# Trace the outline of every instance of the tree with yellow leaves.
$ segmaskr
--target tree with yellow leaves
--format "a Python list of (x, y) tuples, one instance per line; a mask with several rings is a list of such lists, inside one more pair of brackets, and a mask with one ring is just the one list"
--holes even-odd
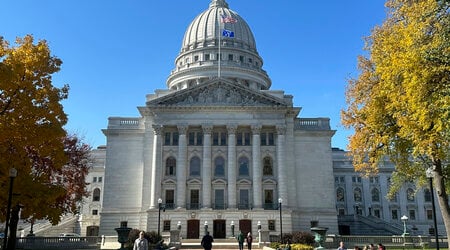
[(341, 115), (344, 126), (354, 129), (354, 134), (350, 136), (348, 148), (354, 164), (355, 170), (367, 175), (376, 174), (386, 156), (397, 166), (392, 178), (391, 195), (406, 181), (413, 181), (422, 186), (426, 183), (425, 170), (429, 168), (435, 173), (434, 184), (448, 237), (450, 238), (450, 212), (448, 198), (450, 183), (450, 31), (450, 0), (387, 0), (388, 16), (382, 25), (373, 29), (371, 36), (367, 38), (366, 50), (369, 52), (367, 57), (360, 56), (358, 60), (360, 73), (358, 78), (350, 80), (346, 92), (347, 106)]
[[(82, 142), (74, 135), (68, 135), (63, 127), (67, 122), (67, 117), (60, 102), (68, 97), (68, 85), (59, 88), (52, 85), (52, 75), (60, 70), (61, 60), (51, 55), (46, 41), (40, 41), (35, 44), (32, 36), (28, 35), (23, 38), (17, 38), (15, 47), (10, 47), (7, 41), (0, 37), (0, 184), (1, 190), (8, 190), (9, 177), (9, 170), (14, 167), (18, 173), (14, 183), (13, 207), (22, 207), (21, 219), (47, 219), (54, 224), (58, 223), (62, 214), (76, 212), (77, 202), (81, 201), (82, 197), (87, 195), (85, 177), (88, 173), (89, 155), (90, 147)], [(7, 211), (5, 202), (0, 205), (0, 221), (5, 221)], [(17, 222), (11, 219), (10, 230), (15, 238)], [(0, 200), (6, 202), (8, 193), (0, 192)], [(18, 208), (13, 210), (16, 214), (12, 214), (11, 218), (18, 218)], [(14, 241), (9, 240), (8, 245)]]

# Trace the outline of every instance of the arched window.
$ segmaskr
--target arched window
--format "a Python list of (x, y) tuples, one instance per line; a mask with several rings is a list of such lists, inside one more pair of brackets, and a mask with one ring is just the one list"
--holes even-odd
[(265, 157), (263, 160), (263, 175), (266, 176), (273, 176), (273, 162), (271, 158), (269, 157)]
[(414, 202), (415, 198), (414, 191), (412, 188), (408, 188), (406, 194), (407, 198), (406, 196), (408, 202)]
[(424, 190), (424, 198), (425, 202), (431, 202), (432, 200), (431, 195), (432, 195), (429, 189), (427, 188), (425, 189)]
[(165, 174), (167, 176), (175, 176), (176, 174), (176, 159), (174, 157), (170, 157), (166, 159), (166, 163)]
[(373, 188), (371, 192), (372, 198), (372, 202), (378, 202), (380, 201), (380, 197), (379, 190), (377, 188)]
[(354, 201), (357, 202), (361, 202), (362, 200), (362, 193), (360, 188), (355, 188), (354, 191)]
[(100, 201), (100, 190), (99, 188), (95, 188), (93, 191), (93, 201)]
[(244, 157), (240, 157), (242, 158), (239, 158), (239, 176), (249, 176), (249, 162), (248, 158)]
[(337, 201), (340, 202), (344, 202), (345, 200), (345, 193), (344, 189), (340, 187), (340, 188), (337, 189), (336, 192)]
[(225, 161), (223, 157), (217, 157), (215, 160), (214, 175), (217, 176), (225, 176), (225, 166), (224, 168)]
[(190, 161), (190, 176), (200, 176), (200, 159), (197, 157), (192, 157)]

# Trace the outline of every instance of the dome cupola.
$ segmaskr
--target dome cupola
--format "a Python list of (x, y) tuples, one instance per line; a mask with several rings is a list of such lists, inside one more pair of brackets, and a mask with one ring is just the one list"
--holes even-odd
[(255, 40), (253, 34), (245, 20), (234, 11), (229, 8), (228, 3), (224, 0), (212, 0), (208, 9), (204, 11), (195, 18), (188, 27), (184, 36), (180, 53), (175, 60), (175, 68), (168, 77), (167, 84), (168, 88), (175, 90), (184, 89), (201, 83), (211, 78), (218, 77), (222, 77), (228, 79), (255, 89), (269, 89), (271, 85), (271, 81), (266, 72), (262, 69), (263, 61), (257, 52)]

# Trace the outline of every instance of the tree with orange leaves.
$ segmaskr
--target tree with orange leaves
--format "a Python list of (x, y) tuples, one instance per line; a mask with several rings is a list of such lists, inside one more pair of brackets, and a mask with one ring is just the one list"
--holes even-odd
[[(64, 112), (61, 101), (67, 98), (69, 89), (68, 84), (59, 88), (52, 85), (52, 74), (58, 72), (62, 63), (60, 59), (51, 55), (50, 50), (46, 41), (40, 41), (35, 44), (32, 36), (28, 35), (23, 38), (17, 38), (15, 47), (10, 47), (8, 42), (0, 36), (0, 184), (1, 190), (7, 190), (9, 180), (8, 176), (9, 169), (15, 168), (18, 173), (14, 183), (14, 194), (12, 204), (23, 208), (21, 212), (22, 219), (48, 219), (52, 224), (57, 224), (62, 214), (75, 212), (79, 201), (87, 195), (85, 179), (88, 172), (90, 147), (74, 135), (68, 135), (63, 126), (67, 123), (67, 116)], [(2, 203), (0, 209), (0, 221), (5, 221), (7, 208)], [(11, 223), (11, 236), (15, 237), (17, 224)], [(7, 201), (7, 192), (0, 192), (0, 200)], [(10, 217), (18, 217), (14, 214)], [(8, 243), (14, 244), (14, 240)]]

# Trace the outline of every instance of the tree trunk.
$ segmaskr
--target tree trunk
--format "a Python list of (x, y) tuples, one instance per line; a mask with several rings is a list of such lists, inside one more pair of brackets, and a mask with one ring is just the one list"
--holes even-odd
[[(445, 186), (445, 181), (442, 175), (442, 169), (441, 160), (440, 162), (439, 160), (434, 162), (435, 168), (435, 172), (434, 181), (433, 185), (435, 186), (436, 192), (438, 199), (440, 209), (447, 234), (447, 239), (450, 239), (450, 208), (448, 202), (448, 197), (446, 193)], [(450, 250), (450, 243), (448, 249)]]
[(18, 223), (19, 219), (19, 214), (21, 206), (18, 204), (12, 208), (10, 221), (9, 226), (9, 238), (7, 244), (7, 250), (14, 250), (16, 245), (16, 241), (17, 235), (16, 237)]

